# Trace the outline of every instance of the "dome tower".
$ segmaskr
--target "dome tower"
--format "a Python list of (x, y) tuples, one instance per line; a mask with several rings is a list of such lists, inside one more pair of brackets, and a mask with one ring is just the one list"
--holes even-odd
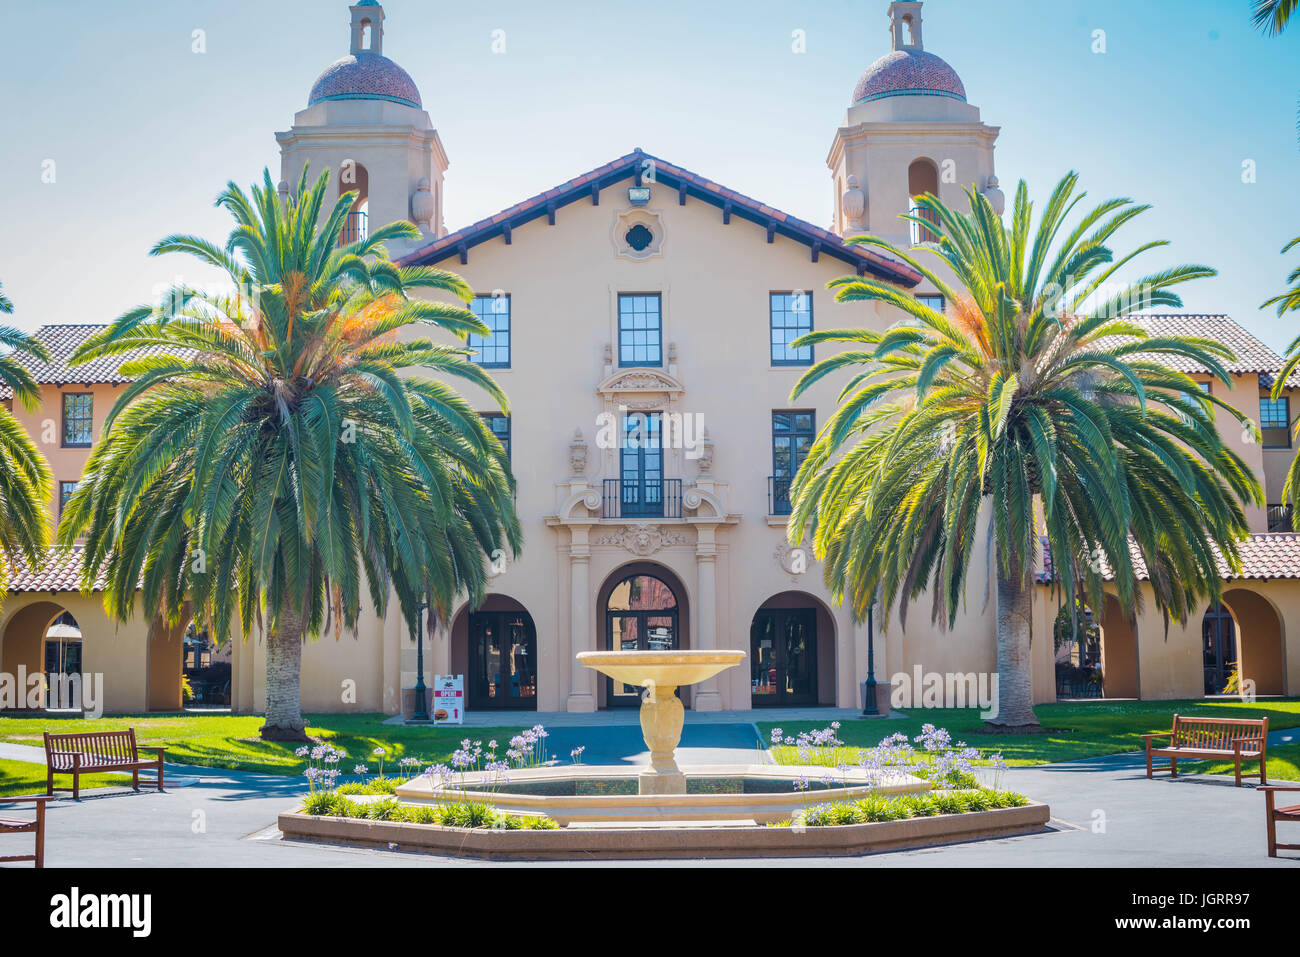
[(889, 5), (891, 50), (865, 70), (853, 91), (844, 126), (838, 129), (827, 161), (833, 177), (835, 209), (833, 229), (844, 237), (870, 232), (903, 247), (931, 237), (897, 217), (909, 211), (914, 197), (931, 192), (947, 202), (959, 202), (965, 187), (974, 184), (989, 196), (1001, 213), (1002, 198), (994, 171), (994, 147), (1000, 129), (982, 124), (979, 109), (968, 102), (965, 85), (952, 65), (923, 47), (921, 0), (900, 0)]
[[(420, 93), (410, 74), (383, 53), (385, 13), (378, 0), (360, 0), (351, 7), (349, 54), (328, 65), (311, 87), (306, 108), (295, 115), (291, 130), (275, 134), (281, 151), (281, 176), (285, 184), (296, 184), (306, 163), (310, 163), (312, 178), (327, 167), (331, 172), (331, 199), (353, 190), (359, 194), (341, 238), (351, 240), (364, 235), (372, 228), (402, 220), (416, 223), (427, 241), (443, 235), (443, 184), (448, 162), (439, 137), (423, 107)], [(391, 243), (389, 253), (398, 256), (418, 244)]]

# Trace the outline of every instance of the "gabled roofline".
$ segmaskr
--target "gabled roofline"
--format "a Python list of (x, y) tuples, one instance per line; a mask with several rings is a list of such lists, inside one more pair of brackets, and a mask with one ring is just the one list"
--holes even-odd
[(601, 191), (632, 176), (640, 184), (647, 162), (652, 164), (655, 182), (677, 189), (681, 205), (690, 197), (703, 200), (722, 210), (724, 225), (735, 216), (766, 228), (769, 242), (778, 234), (809, 246), (813, 263), (824, 253), (853, 267), (859, 275), (871, 274), (909, 288), (920, 284), (921, 273), (876, 251), (848, 244), (837, 234), (797, 218), (638, 149), (630, 153), (455, 232), (411, 252), (396, 261), (401, 265), (433, 265), (457, 255), (466, 264), (470, 248), (501, 236), (511, 244), (511, 230), (545, 215), (553, 225), (557, 209), (584, 199), (598, 205)]

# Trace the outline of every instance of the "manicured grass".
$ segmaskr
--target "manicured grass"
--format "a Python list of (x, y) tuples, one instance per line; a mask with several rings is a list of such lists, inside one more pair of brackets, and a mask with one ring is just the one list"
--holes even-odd
[[(0, 760), (0, 797), (22, 795), (45, 794), (47, 781), (45, 765), (18, 761)], [(94, 788), (129, 786), (131, 778), (126, 774), (103, 774), (83, 775), (80, 779), (80, 786), (83, 790)], [(71, 777), (56, 777), (56, 787), (71, 786)], [(56, 791), (56, 796), (63, 797), (62, 793)]]
[[(1300, 782), (1300, 744), (1287, 744), (1269, 748), (1267, 754), (1267, 770), (1269, 782)], [(1230, 762), (1179, 762), (1179, 773), (1205, 773), (1230, 775), (1235, 774), (1235, 766)], [(1245, 762), (1243, 766), (1243, 778), (1244, 782), (1258, 781), (1257, 777), (1250, 777), (1257, 774), (1258, 762)]]
[[(827, 756), (819, 764), (857, 763), (857, 750), (873, 747), (886, 737), (901, 732), (914, 739), (926, 722), (948, 730), (955, 739), (979, 750), (984, 758), (1000, 752), (1008, 765), (1034, 765), (1080, 759), (1143, 749), (1142, 734), (1170, 731), (1173, 714), (1232, 717), (1270, 717), (1270, 730), (1300, 727), (1300, 700), (1288, 699), (1249, 704), (1238, 701), (1095, 702), (1039, 705), (1035, 710), (1046, 733), (1030, 735), (993, 735), (979, 733), (985, 726), (976, 709), (907, 709), (907, 717), (844, 721), (837, 735), (846, 744), (839, 755)], [(787, 737), (822, 727), (824, 723), (793, 722), (781, 723), (762, 722), (758, 725), (765, 741), (770, 739), (772, 729), (779, 726)], [(783, 746), (771, 749), (779, 764), (799, 764), (795, 748)], [(1288, 752), (1294, 745), (1275, 749), (1279, 753)], [(1277, 777), (1284, 776), (1283, 764), (1279, 762)], [(1273, 752), (1270, 752), (1270, 778), (1273, 774)]]
[[(52, 720), (45, 718), (0, 717), (0, 741), (43, 747), (42, 732), (102, 731), (135, 728), (138, 743), (168, 746), (167, 761), (183, 764), (288, 775), (300, 773), (306, 763), (295, 755), (296, 745), (264, 742), (257, 735), (264, 720), (259, 716), (201, 715), (143, 715), (107, 717), (93, 720)], [(399, 759), (412, 755), (428, 765), (448, 762), (462, 739), (486, 742), (497, 739), (502, 757), (510, 737), (525, 728), (526, 716), (517, 725), (483, 728), (439, 727), (412, 727), (383, 724), (386, 715), (308, 715), (308, 734), (347, 750), (348, 758), (342, 767), (347, 780), (356, 764), (366, 764), (372, 775), (378, 772), (378, 760), (372, 753), (377, 746), (385, 748), (384, 767), (386, 775), (397, 772)]]

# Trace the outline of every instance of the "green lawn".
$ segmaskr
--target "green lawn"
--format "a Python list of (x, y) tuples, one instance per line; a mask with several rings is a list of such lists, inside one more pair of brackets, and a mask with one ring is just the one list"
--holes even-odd
[[(41, 794), (46, 793), (46, 767), (42, 764), (4, 760), (0, 760), (0, 798), (7, 796)], [(131, 779), (129, 775), (115, 774), (95, 774), (81, 776), (81, 789), (85, 789), (129, 785)], [(56, 778), (56, 787), (71, 786), (71, 777)]]
[[(1202, 700), (1068, 704), (1043, 704), (1034, 709), (1047, 733), (1032, 735), (993, 735), (979, 733), (984, 725), (976, 709), (911, 709), (906, 718), (844, 721), (837, 735), (846, 744), (839, 755), (825, 755), (825, 764), (857, 764), (857, 750), (877, 745), (882, 739), (900, 731), (913, 739), (926, 722), (948, 730), (956, 741), (963, 741), (986, 757), (1000, 752), (1009, 765), (1035, 765), (1138, 750), (1143, 748), (1142, 733), (1169, 732), (1173, 714), (1270, 718), (1270, 730), (1300, 727), (1300, 700), (1290, 699), (1249, 704), (1238, 701), (1206, 701)], [(1296, 759), (1300, 746), (1285, 745), (1269, 753), (1269, 778), (1300, 780)], [(777, 723), (759, 723), (764, 739), (769, 741), (772, 728), (780, 727), (787, 737), (822, 727), (824, 723), (791, 722)], [(794, 747), (773, 748), (775, 760), (786, 765), (799, 763)]]
[[(102, 731), (135, 728), (138, 743), (168, 746), (167, 760), (185, 764), (290, 775), (300, 773), (306, 763), (295, 755), (296, 745), (264, 742), (257, 735), (264, 720), (259, 716), (201, 715), (145, 715), (107, 717), (93, 720), (65, 721), (36, 718), (0, 717), (0, 741), (43, 747), (42, 732)], [(463, 738), (481, 741), (498, 740), (502, 758), (509, 738), (524, 728), (525, 717), (516, 725), (485, 728), (384, 726), (385, 715), (363, 715), (308, 715), (308, 734), (347, 750), (349, 757), (342, 767), (346, 779), (357, 762), (367, 765), (372, 775), (378, 771), (378, 760), (371, 754), (376, 747), (385, 747), (385, 774), (397, 773), (397, 761), (406, 756), (416, 756), (426, 764), (446, 763)]]

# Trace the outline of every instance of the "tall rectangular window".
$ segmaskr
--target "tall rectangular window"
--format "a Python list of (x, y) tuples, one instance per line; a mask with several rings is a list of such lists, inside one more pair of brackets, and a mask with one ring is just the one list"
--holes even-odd
[(662, 366), (662, 341), (661, 296), (657, 294), (620, 294), (618, 298), (619, 322), (619, 365), (623, 367), (636, 366)]
[(807, 366), (813, 364), (813, 349), (810, 345), (794, 348), (790, 344), (813, 330), (813, 312), (811, 296), (807, 292), (797, 291), (789, 293), (770, 293), (770, 333), (771, 363), (775, 366)]
[(59, 517), (61, 518), (67, 502), (76, 490), (79, 483), (75, 481), (61, 481), (59, 488), (58, 511)]
[(503, 447), (509, 462), (511, 455), (511, 416), (500, 413), (482, 413), (481, 416), (491, 431)]
[(467, 345), (478, 353), (470, 358), (484, 368), (510, 368), (511, 322), (511, 298), (508, 294), (476, 296), (470, 303), (470, 309), (492, 332), (488, 337), (470, 333)]
[(1285, 396), (1276, 400), (1266, 395), (1260, 395), (1260, 422), (1264, 448), (1291, 448), (1291, 434), (1289, 408), (1289, 398)]
[(791, 514), (789, 490), (815, 439), (815, 413), (811, 411), (773, 411), (772, 416), (772, 453), (773, 471), (770, 494), (770, 508), (773, 515)]
[(63, 393), (63, 446), (71, 448), (89, 448), (93, 443), (93, 395), (89, 393)]

